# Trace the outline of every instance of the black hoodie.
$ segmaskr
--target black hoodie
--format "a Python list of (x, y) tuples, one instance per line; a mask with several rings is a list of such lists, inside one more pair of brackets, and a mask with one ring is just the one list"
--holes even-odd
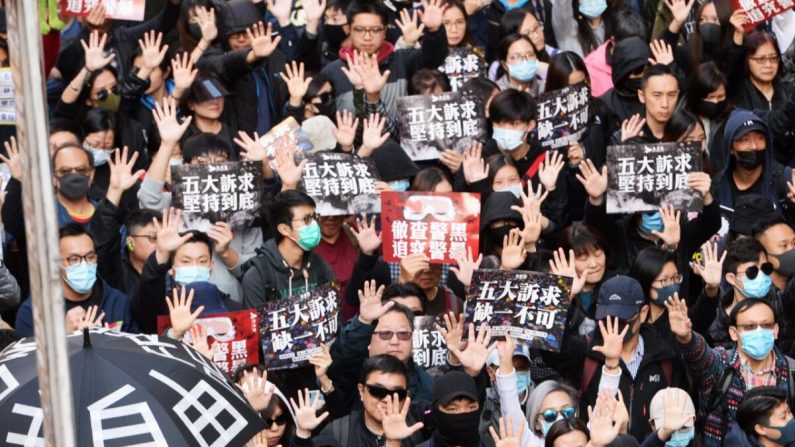
[(638, 37), (631, 37), (617, 43), (612, 56), (612, 78), (614, 86), (600, 97), (613, 115), (611, 122), (614, 126), (611, 133), (620, 128), (621, 123), (635, 114), (645, 114), (645, 108), (639, 100), (636, 92), (621, 92), (623, 85), (633, 71), (646, 65), (651, 54), (648, 44)]

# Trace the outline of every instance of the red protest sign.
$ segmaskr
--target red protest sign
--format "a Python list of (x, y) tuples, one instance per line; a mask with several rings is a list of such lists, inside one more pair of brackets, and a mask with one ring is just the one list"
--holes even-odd
[(456, 259), (466, 258), (468, 247), (474, 258), (478, 257), (480, 213), (480, 195), (471, 193), (449, 193), (397, 192), (391, 191), (381, 193), (381, 221), (383, 236), (383, 252), (385, 261), (398, 262), (408, 254), (425, 253), (432, 263), (456, 264)]
[[(197, 319), (194, 324), (206, 326), (208, 330), (208, 344), (215, 343), (212, 362), (228, 374), (232, 374), (236, 369), (247, 363), (259, 364), (259, 317), (256, 310), (245, 310), (243, 311), (211, 314)], [(170, 316), (158, 316), (158, 322), (157, 326), (158, 334), (163, 335), (171, 327)], [(191, 342), (190, 334), (186, 333), (183, 340), (186, 344)]]
[(105, 6), (105, 18), (119, 20), (143, 21), (145, 13), (146, 0), (61, 0), (60, 4), (61, 8), (61, 12), (65, 15), (84, 16), (89, 14), (92, 9), (101, 3)]
[(759, 24), (768, 20), (773, 17), (783, 13), (793, 8), (793, 0), (733, 0), (734, 9), (742, 8), (748, 16), (749, 21), (744, 27), (744, 31), (748, 32)]

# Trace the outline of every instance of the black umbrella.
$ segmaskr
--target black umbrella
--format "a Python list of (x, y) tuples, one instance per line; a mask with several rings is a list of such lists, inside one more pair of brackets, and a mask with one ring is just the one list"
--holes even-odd
[[(102, 328), (94, 328), (67, 336), (78, 446), (126, 446), (130, 445), (169, 446), (242, 446), (257, 433), (266, 428), (264, 422), (248, 404), (244, 396), (223, 372), (200, 354), (184, 344), (165, 337), (122, 333)], [(40, 406), (34, 338), (25, 338), (7, 347), (0, 355), (0, 437), (1, 445), (43, 445), (42, 412)]]

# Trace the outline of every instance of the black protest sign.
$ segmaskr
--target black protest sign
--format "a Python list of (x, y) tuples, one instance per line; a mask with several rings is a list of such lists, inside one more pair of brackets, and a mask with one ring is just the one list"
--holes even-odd
[(701, 142), (684, 142), (682, 143), (657, 143), (611, 146), (607, 148), (608, 182), (607, 202), (606, 207), (608, 213), (628, 213), (657, 211), (662, 205), (671, 205), (677, 209), (700, 212), (703, 208), (703, 197), (696, 191), (687, 186), (688, 174), (703, 171)]
[(432, 316), (417, 316), (414, 318), (413, 343), (413, 360), (416, 366), (425, 369), (437, 368), (447, 364), (447, 348), (444, 338), (441, 334), (435, 327), (436, 317)]
[(260, 163), (248, 162), (229, 162), (231, 163), (211, 164), (181, 165), (172, 167), (173, 206), (183, 210), (184, 227), (205, 231), (215, 222), (224, 221), (231, 225), (233, 229), (243, 229), (249, 227), (258, 214), (262, 204), (263, 184), (262, 167)]
[(587, 85), (583, 82), (542, 94), (538, 99), (538, 138), (541, 143), (542, 147), (551, 149), (566, 148), (571, 144), (579, 141), (587, 126), (589, 113), (590, 91)]
[(316, 211), (320, 216), (355, 215), (380, 212), (380, 195), (375, 189), (375, 181), (379, 180), (378, 173), (371, 158), (359, 158), (349, 154), (326, 152), (321, 152), (306, 156), (307, 162), (303, 170), (302, 183), (303, 190), (316, 201)]
[(330, 283), (301, 294), (283, 299), (269, 302), (259, 308), (260, 337), (265, 363), (268, 370), (291, 369), (307, 365), (310, 356), (322, 351), (322, 344), (330, 345), (336, 338), (339, 328), (339, 314), (340, 302), (339, 289), (337, 283)]
[(469, 79), (486, 75), (486, 64), (484, 60), (480, 55), (476, 53), (474, 48), (468, 47), (450, 48), (444, 63), (438, 69), (440, 72), (446, 74), (450, 83), (451, 91), (459, 91), (465, 82)]
[(466, 302), (466, 323), (473, 323), (477, 326), (484, 323), (490, 326), (494, 335), (500, 336), (509, 335), (533, 348), (555, 351), (560, 351), (569, 305), (569, 296), (573, 279), (568, 277), (525, 271), (476, 270), (473, 275)]
[(423, 160), (438, 159), (440, 151), (449, 149), (462, 152), (476, 141), (484, 141), (486, 134), (486, 123), (482, 101), (470, 92), (448, 92), (439, 94), (409, 96), (398, 98), (397, 105), (401, 123), (400, 134), (401, 147), (412, 160)]

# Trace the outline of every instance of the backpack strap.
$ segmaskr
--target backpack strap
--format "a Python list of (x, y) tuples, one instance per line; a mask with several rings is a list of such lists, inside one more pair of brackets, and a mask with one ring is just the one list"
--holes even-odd
[[(711, 412), (725, 395), (731, 385), (734, 375), (734, 369), (731, 364), (727, 364), (722, 373), (719, 380), (715, 383), (719, 386), (713, 388), (710, 394), (707, 406), (704, 410), (707, 413)], [(734, 349), (727, 358), (731, 360), (734, 356)]]
[(787, 362), (787, 366), (789, 371), (788, 384), (789, 403), (792, 404), (795, 400), (795, 360), (791, 357), (784, 355)]
[(596, 373), (597, 368), (599, 367), (599, 363), (594, 359), (589, 356), (585, 356), (583, 368), (582, 380), (580, 386), (580, 395), (583, 396), (589, 385), (593, 379)]

